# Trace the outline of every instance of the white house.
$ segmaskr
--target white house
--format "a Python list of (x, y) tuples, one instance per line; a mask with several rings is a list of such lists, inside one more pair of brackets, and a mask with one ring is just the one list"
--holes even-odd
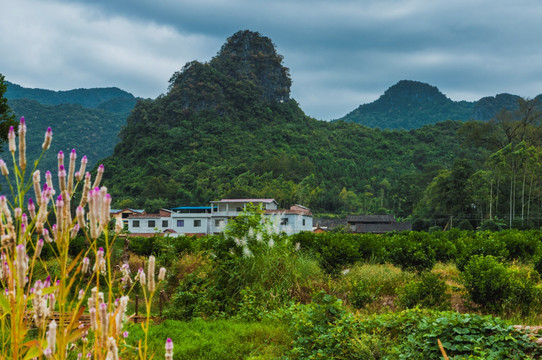
[(187, 207), (179, 207), (171, 209), (173, 212), (171, 217), (172, 219), (172, 224), (171, 229), (180, 235), (187, 234), (210, 234), (211, 218), (211, 206), (190, 207), (186, 206)]
[(128, 216), (128, 229), (133, 235), (142, 236), (148, 236), (166, 232), (172, 236), (185, 235), (201, 235), (216, 234), (222, 232), (229, 219), (236, 217), (247, 208), (248, 204), (253, 204), (264, 210), (264, 216), (275, 217), (276, 225), (279, 231), (283, 231), (288, 234), (312, 230), (312, 214), (308, 208), (300, 205), (293, 205), (287, 210), (278, 210), (278, 203), (273, 199), (223, 199), (219, 201), (211, 201), (211, 206), (189, 207), (179, 207), (168, 210), (162, 209), (159, 214), (133, 214)]
[(313, 223), (312, 214), (309, 208), (299, 205), (293, 205), (287, 210), (266, 210), (264, 214), (267, 216), (277, 216), (280, 220), (279, 225), (279, 229), (283, 231), (289, 235), (304, 231), (312, 231), (312, 227)]

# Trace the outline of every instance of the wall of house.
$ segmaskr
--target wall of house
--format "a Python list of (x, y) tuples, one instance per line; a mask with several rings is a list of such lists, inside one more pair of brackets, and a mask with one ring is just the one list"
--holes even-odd
[(312, 216), (297, 214), (283, 214), (278, 218), (280, 231), (283, 231), (289, 235), (300, 232), (305, 231), (312, 231)]
[[(157, 217), (153, 218), (129, 218), (128, 230), (132, 233), (150, 233), (161, 232), (162, 227), (161, 218)], [(150, 223), (154, 220), (154, 224)], [(138, 224), (138, 226), (135, 225)]]
[(171, 220), (172, 222), (170, 228), (177, 232), (179, 234), (183, 234), (187, 233), (191, 234), (198, 233), (210, 234), (210, 214), (200, 213), (196, 213), (194, 214), (172, 214)]

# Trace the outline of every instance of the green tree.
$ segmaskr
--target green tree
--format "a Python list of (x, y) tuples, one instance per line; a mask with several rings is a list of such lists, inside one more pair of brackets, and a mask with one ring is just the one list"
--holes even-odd
[(443, 170), (434, 178), (425, 191), (423, 199), (417, 207), (416, 212), (418, 216), (425, 217), (431, 214), (437, 217), (441, 217), (447, 221), (449, 217), (453, 217), (465, 219), (469, 219), (475, 217), (475, 209), (473, 206), (473, 193), (470, 179), (474, 172), (472, 165), (467, 159), (459, 159), (454, 162), (451, 170)]
[(249, 233), (249, 231), (261, 231), (263, 228), (263, 223), (262, 223), (264, 211), (261, 206), (259, 206), (249, 203), (246, 207), (237, 217), (228, 220), (224, 233), (228, 237), (240, 239), (246, 237)]

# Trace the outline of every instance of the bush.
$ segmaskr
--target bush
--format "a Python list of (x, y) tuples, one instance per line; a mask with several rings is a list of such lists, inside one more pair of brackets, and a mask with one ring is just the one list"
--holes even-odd
[(510, 314), (515, 313), (519, 313), (523, 316), (527, 316), (531, 314), (538, 314), (540, 311), (540, 295), (542, 295), (536, 285), (540, 278), (539, 274), (529, 269), (522, 269), (512, 268), (508, 270), (509, 276), (509, 294), (506, 300), (506, 312)]
[(156, 236), (146, 237), (141, 236), (135, 237), (131, 237), (129, 244), (129, 249), (136, 254), (142, 256), (149, 256), (155, 254), (159, 252), (158, 239), (159, 235), (154, 235)]
[[(189, 320), (196, 317), (206, 317), (217, 314), (220, 309), (220, 304), (217, 299), (216, 289), (213, 280), (210, 276), (213, 270), (213, 263), (208, 259), (200, 255), (187, 254), (175, 263), (175, 271), (176, 277), (171, 277), (167, 280), (174, 283), (169, 287), (175, 289), (172, 294), (164, 313), (166, 318), (180, 320)], [(178, 286), (175, 288), (175, 282)]]
[(489, 219), (490, 220), (484, 220), (481, 225), (480, 228), (481, 231), (492, 231), (494, 232), (503, 230), (501, 226), (497, 221)]
[(436, 253), (431, 239), (431, 235), (420, 232), (409, 232), (407, 236), (403, 234), (395, 234), (390, 238), (389, 251), (389, 257), (391, 262), (403, 270), (411, 270), (419, 272), (432, 270), (431, 269), (436, 262)]
[(541, 237), (539, 231), (530, 231), (506, 230), (492, 235), (505, 245), (508, 253), (507, 259), (511, 261), (519, 261), (524, 263), (531, 262), (537, 255), (541, 253), (542, 247)]
[(292, 244), (299, 243), (302, 249), (306, 249), (313, 253), (316, 258), (319, 262), (321, 267), (328, 273), (338, 273), (341, 269), (363, 259), (359, 251), (359, 235), (339, 233), (327, 233), (318, 234), (302, 233), (291, 236), (291, 240)]
[(469, 231), (470, 230), (474, 230), (474, 228), (470, 221), (469, 221), (465, 219), (463, 220), (462, 220), (458, 223), (457, 228), (461, 230), (465, 230)]
[(398, 301), (401, 306), (405, 308), (412, 308), (418, 306), (425, 308), (429, 308), (441, 310), (448, 310), (450, 307), (450, 295), (447, 291), (447, 284), (436, 274), (427, 272), (422, 274), (419, 280), (412, 281), (401, 288), (397, 288)]
[(503, 306), (509, 294), (510, 289), (509, 274), (507, 268), (494, 257), (490, 255), (484, 256), (476, 255), (466, 265), (461, 275), (462, 279), (470, 300), (479, 305), (484, 309), (495, 312), (499, 312), (503, 310)]
[(377, 299), (379, 296), (395, 296), (397, 288), (404, 286), (413, 277), (413, 273), (403, 272), (398, 268), (390, 264), (379, 265), (367, 264), (356, 264), (344, 275), (340, 278), (339, 287), (347, 294), (346, 298), (355, 308), (361, 308)]
[(542, 256), (540, 255), (538, 255), (535, 259), (533, 263), (533, 267), (535, 271), (536, 271), (540, 274), (542, 274)]
[(352, 338), (357, 334), (356, 327), (357, 323), (351, 314), (347, 313), (340, 300), (330, 295), (321, 292), (314, 295), (312, 303), (305, 305), (294, 305), (283, 311), (282, 319), (289, 324), (289, 331), (293, 339), (292, 349), (287, 354), (286, 359), (357, 359)]
[(456, 265), (461, 272), (464, 268), (468, 261), (477, 255), (483, 256), (484, 255), (490, 255), (502, 261), (503, 261), (510, 256), (505, 243), (505, 238), (497, 237), (496, 238), (495, 233), (485, 231), (487, 232), (469, 232), (471, 233), (464, 232), (461, 237), (457, 239), (456, 244), (457, 248)]

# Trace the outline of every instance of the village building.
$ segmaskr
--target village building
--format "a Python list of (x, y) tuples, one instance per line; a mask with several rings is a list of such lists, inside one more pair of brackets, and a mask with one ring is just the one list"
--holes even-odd
[(383, 233), (395, 231), (412, 231), (412, 224), (408, 222), (397, 222), (393, 215), (348, 215), (346, 219), (347, 221), (347, 228), (354, 233)]
[(294, 205), (286, 210), (279, 209), (277, 201), (273, 199), (223, 199), (219, 201), (211, 201), (211, 206), (201, 206), (193, 207), (187, 206), (173, 208), (169, 210), (162, 209), (159, 214), (132, 214), (128, 216), (128, 230), (135, 236), (148, 236), (160, 233), (172, 236), (187, 235), (205, 235), (221, 233), (229, 220), (236, 217), (246, 210), (248, 205), (252, 204), (263, 210), (266, 217), (274, 217), (279, 231), (289, 234), (312, 230), (312, 214), (309, 208), (299, 205)]

